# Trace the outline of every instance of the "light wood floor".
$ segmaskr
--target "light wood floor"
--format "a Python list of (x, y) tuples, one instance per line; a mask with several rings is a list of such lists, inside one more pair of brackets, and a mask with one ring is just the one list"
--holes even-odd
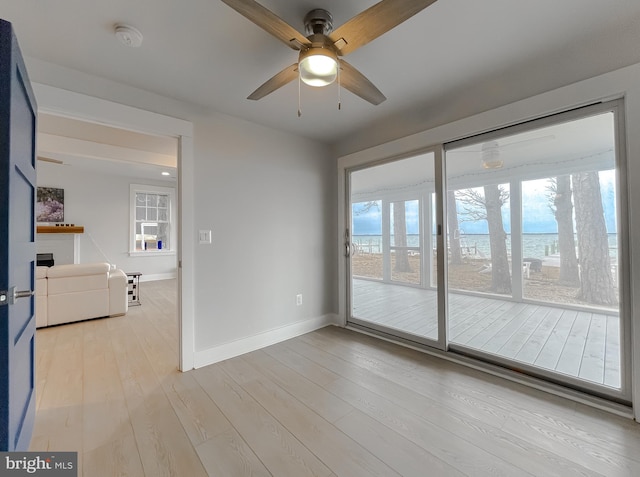
[[(620, 316), (612, 314), (572, 310), (559, 306), (535, 305), (502, 300), (498, 298), (474, 296), (456, 293), (449, 293), (449, 341), (501, 357), (617, 389), (621, 387), (620, 346)], [(437, 295), (435, 291), (365, 280), (353, 279), (353, 316), (364, 320), (418, 336), (437, 339)]]
[(80, 474), (88, 477), (119, 476), (237, 477), (242, 476), (347, 476), (553, 476), (640, 476), (640, 424), (351, 331), (330, 327), (230, 360), (187, 373), (177, 372), (177, 334), (174, 281), (141, 283), (141, 307), (132, 308), (126, 317), (103, 319), (39, 330), (37, 334), (37, 415), (32, 450), (79, 451)]

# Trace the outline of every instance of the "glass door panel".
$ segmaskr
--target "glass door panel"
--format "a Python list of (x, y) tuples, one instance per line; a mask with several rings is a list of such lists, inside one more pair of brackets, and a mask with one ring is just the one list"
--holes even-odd
[[(510, 264), (511, 251), (509, 183), (490, 184), (479, 187), (470, 187), (447, 191), (451, 200), (448, 204), (448, 230), (449, 244), (448, 267), (448, 289), (463, 292), (475, 292), (512, 297), (512, 286)], [(459, 323), (450, 323), (450, 341), (455, 334), (455, 328)]]
[(383, 280), (382, 241), (382, 200), (371, 200), (369, 201), (352, 203), (351, 209), (352, 215), (352, 241), (351, 270), (353, 275), (364, 279)]
[(390, 209), (390, 257), (391, 281), (399, 282), (421, 286), (422, 262), (421, 258), (422, 250), (420, 235), (420, 213), (419, 200), (405, 201), (401, 200), (389, 203)]
[(428, 344), (439, 338), (437, 295), (435, 278), (431, 271), (435, 269), (434, 204), (434, 153), (427, 153), (349, 172), (351, 254), (349, 262), (350, 308), (349, 324)]
[(476, 355), (494, 362), (599, 393), (618, 397), (626, 393), (624, 373), (625, 353), (622, 349), (624, 325), (618, 275), (620, 268), (618, 212), (621, 206), (617, 178), (615, 117), (613, 112), (598, 112), (551, 125), (509, 135), (489, 135), (475, 143), (471, 140), (446, 148), (447, 194), (449, 344), (452, 349)]

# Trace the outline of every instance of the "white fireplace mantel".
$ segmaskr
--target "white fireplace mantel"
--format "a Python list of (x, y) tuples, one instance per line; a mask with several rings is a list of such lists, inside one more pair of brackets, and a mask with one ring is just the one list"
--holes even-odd
[(84, 227), (72, 226), (37, 226), (37, 236), (36, 245), (37, 253), (53, 253), (55, 264), (75, 264), (80, 263), (80, 236), (84, 231)]

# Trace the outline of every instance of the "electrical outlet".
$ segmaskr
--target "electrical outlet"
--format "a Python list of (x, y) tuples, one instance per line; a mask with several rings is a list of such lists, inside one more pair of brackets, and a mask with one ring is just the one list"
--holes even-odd
[(296, 304), (297, 306), (301, 306), (302, 304), (302, 294), (297, 294), (296, 297)]

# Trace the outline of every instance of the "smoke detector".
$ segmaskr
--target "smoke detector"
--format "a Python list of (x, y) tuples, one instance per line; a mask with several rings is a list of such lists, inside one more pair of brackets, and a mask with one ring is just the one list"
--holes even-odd
[(115, 35), (118, 40), (124, 45), (130, 47), (138, 47), (142, 45), (143, 36), (140, 31), (133, 27), (128, 25), (121, 24), (117, 24), (114, 28)]

